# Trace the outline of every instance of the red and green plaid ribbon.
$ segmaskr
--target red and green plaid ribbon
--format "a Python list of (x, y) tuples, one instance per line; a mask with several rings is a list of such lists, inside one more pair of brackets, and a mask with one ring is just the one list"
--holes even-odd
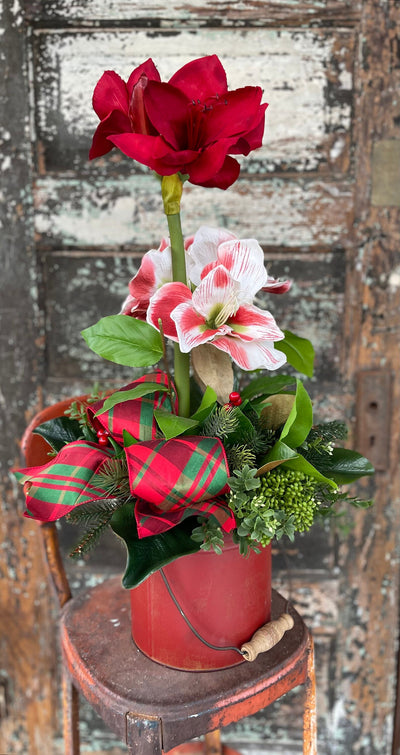
[[(157, 426), (154, 416), (154, 410), (163, 407), (167, 412), (172, 410), (169, 395), (164, 391), (158, 391), (142, 397), (117, 404), (111, 409), (95, 417), (96, 412), (102, 407), (106, 398), (90, 405), (87, 410), (88, 417), (96, 430), (106, 429), (119, 444), (123, 446), (123, 430), (129, 432), (136, 440), (145, 441), (155, 438), (157, 431)], [(164, 387), (168, 387), (167, 375), (160, 370), (150, 374), (145, 375), (121, 389), (123, 391), (130, 390), (145, 382), (156, 383)]]
[[(123, 444), (123, 429), (140, 441), (124, 449), (127, 458), (131, 493), (137, 500), (135, 511), (139, 538), (160, 533), (176, 525), (186, 517), (195, 515), (214, 516), (224, 530), (229, 531), (235, 526), (234, 514), (221, 497), (229, 490), (227, 482), (229, 471), (223, 446), (219, 438), (201, 437), (183, 437), (166, 440), (155, 439), (157, 428), (153, 414), (156, 407), (171, 408), (169, 398), (165, 392), (160, 391), (118, 404), (106, 413), (93, 417), (103, 404), (103, 400), (91, 405), (87, 411), (95, 428), (106, 428), (117, 442)], [(115, 455), (114, 450), (82, 439), (65, 445), (54, 459), (42, 466), (22, 469), (15, 472), (18, 479), (25, 484), (27, 510), (24, 515), (43, 521), (53, 521), (65, 515), (76, 506), (109, 496), (94, 478), (106, 460)], [(128, 390), (145, 381), (156, 382), (161, 385), (167, 385), (167, 376), (160, 371), (135, 381), (124, 389)]]
[(93, 478), (97, 473), (105, 460), (113, 456), (113, 452), (101, 448), (97, 444), (82, 440), (77, 440), (64, 446), (54, 459), (42, 466), (25, 468), (14, 472), (17, 478), (24, 483), (27, 509), (24, 515), (43, 521), (54, 521), (64, 516), (76, 506), (107, 496), (105, 492), (101, 487), (93, 484)]
[(219, 439), (207, 437), (185, 437), (166, 440), (156, 440), (135, 444), (125, 449), (128, 462), (130, 485), (131, 490), (138, 499), (135, 509), (139, 537), (157, 534), (171, 528), (188, 516), (199, 515), (208, 516), (213, 515), (227, 532), (235, 526), (235, 520), (232, 512), (222, 499), (218, 502), (215, 498), (229, 491), (227, 480), (229, 471), (223, 446)]

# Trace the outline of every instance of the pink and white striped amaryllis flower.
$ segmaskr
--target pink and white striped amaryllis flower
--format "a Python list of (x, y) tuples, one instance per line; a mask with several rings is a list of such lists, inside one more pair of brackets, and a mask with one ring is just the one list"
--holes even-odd
[(255, 294), (262, 288), (268, 286), (268, 277), (263, 260), (263, 252), (257, 241), (252, 239), (242, 241), (232, 239), (218, 244), (217, 257), (203, 267), (200, 283), (193, 291), (182, 283), (169, 283), (158, 289), (151, 299), (147, 315), (148, 322), (158, 329), (160, 319), (166, 336), (178, 342), (182, 352), (187, 353), (201, 344), (210, 343), (220, 350), (227, 352), (235, 363), (245, 370), (264, 369), (276, 369), (286, 362), (285, 355), (274, 348), (274, 342), (283, 339), (284, 335), (269, 312), (260, 309), (252, 304)]
[[(129, 293), (122, 306), (121, 313), (145, 320), (150, 299), (161, 286), (173, 280), (172, 271), (171, 250), (167, 239), (162, 239), (159, 248), (150, 250), (144, 255), (138, 272), (131, 280), (129, 284)], [(239, 241), (233, 233), (224, 229), (202, 226), (195, 235), (185, 239), (186, 262), (189, 286), (197, 286), (211, 268), (219, 264), (225, 264), (226, 257), (235, 246), (234, 242)], [(262, 290), (272, 293), (284, 293), (290, 289), (291, 282), (287, 280), (279, 281), (265, 274), (265, 283), (261, 286)], [(245, 241), (239, 242), (243, 244), (253, 243), (259, 244), (253, 240), (251, 242)], [(224, 244), (228, 241), (232, 242), (229, 247)], [(240, 267), (237, 272), (240, 276)], [(234, 270), (230, 273), (235, 276)]]

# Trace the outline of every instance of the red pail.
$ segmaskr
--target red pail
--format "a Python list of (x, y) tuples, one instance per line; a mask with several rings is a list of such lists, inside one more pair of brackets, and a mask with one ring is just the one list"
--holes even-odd
[[(258, 554), (252, 550), (247, 558), (240, 555), (238, 545), (234, 544), (231, 538), (227, 538), (221, 555), (205, 551), (182, 557), (164, 567), (163, 571), (178, 603), (187, 618), (203, 639), (216, 646), (232, 646), (240, 648), (242, 644), (250, 639), (256, 630), (270, 619), (271, 595), (271, 546), (262, 548)], [(226, 668), (242, 662), (241, 656), (233, 650), (217, 650), (210, 648), (201, 641), (190, 628), (175, 604), (160, 573), (156, 572), (131, 591), (132, 635), (138, 648), (149, 657), (160, 663), (177, 669), (196, 671)]]

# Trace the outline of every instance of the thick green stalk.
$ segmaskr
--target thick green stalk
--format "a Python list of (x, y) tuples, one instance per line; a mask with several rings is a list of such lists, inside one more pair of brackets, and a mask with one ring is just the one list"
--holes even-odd
[[(187, 283), (186, 266), (184, 244), (179, 210), (180, 194), (182, 190), (182, 185), (178, 176), (170, 176), (163, 179), (162, 188), (164, 207), (167, 217), (170, 239), (172, 263), (173, 281)], [(182, 354), (178, 343), (174, 343), (174, 381), (178, 396), (179, 414), (188, 418), (190, 414), (190, 354)], [(171, 183), (176, 180), (171, 193)]]

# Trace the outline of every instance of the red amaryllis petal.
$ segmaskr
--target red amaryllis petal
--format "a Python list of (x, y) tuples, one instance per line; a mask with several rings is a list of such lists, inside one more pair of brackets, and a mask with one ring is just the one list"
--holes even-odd
[(112, 71), (106, 71), (99, 80), (95, 88), (93, 95), (93, 108), (100, 119), (104, 119), (112, 110), (118, 110), (124, 113), (128, 113), (128, 93), (126, 84), (116, 72)]
[(186, 95), (188, 99), (202, 102), (210, 97), (223, 95), (227, 90), (227, 81), (225, 71), (219, 59), (216, 55), (211, 55), (200, 58), (190, 62), (177, 71), (168, 82), (179, 89)]
[(262, 91), (260, 87), (251, 87), (249, 86), (226, 93), (222, 99), (208, 109), (205, 114), (205, 122), (203, 130), (206, 142), (207, 141), (244, 134), (246, 136), (248, 131), (253, 129), (258, 122), (260, 117), (260, 106)]
[(111, 135), (126, 131), (130, 128), (129, 118), (118, 110), (114, 110), (104, 119), (100, 122), (93, 137), (92, 144), (89, 153), (89, 159), (91, 159), (104, 155), (113, 149), (113, 144), (107, 139)]
[[(129, 157), (155, 170), (157, 157), (161, 157), (171, 150), (165, 143), (161, 137), (156, 137), (142, 134), (124, 133), (108, 136), (109, 141), (121, 150), (125, 154)], [(174, 173), (173, 168), (170, 173)]]
[(203, 183), (213, 178), (221, 169), (224, 163), (225, 159), (230, 143), (230, 139), (221, 139), (213, 145), (206, 147), (192, 164), (184, 166), (183, 172), (188, 172), (191, 182), (203, 185)]
[(145, 74), (149, 80), (160, 81), (160, 76), (158, 71), (152, 59), (150, 58), (139, 66), (131, 73), (127, 83), (127, 90), (130, 98), (134, 87), (137, 83), (142, 75)]
[(227, 156), (220, 170), (210, 179), (206, 181), (198, 182), (194, 180), (190, 180), (193, 184), (200, 183), (201, 186), (213, 188), (216, 187), (224, 190), (228, 188), (237, 180), (240, 172), (240, 164), (233, 158)]
[(265, 126), (265, 111), (268, 106), (269, 105), (265, 104), (259, 107), (260, 114), (260, 120), (254, 128), (239, 138), (235, 145), (230, 150), (230, 154), (238, 154), (247, 155), (249, 152), (262, 146), (262, 143)]
[(177, 150), (191, 148), (195, 145), (188, 142), (188, 129), (187, 125), (188, 113), (190, 106), (186, 96), (178, 89), (166, 83), (162, 83), (155, 81), (149, 81), (146, 88), (145, 95), (145, 103), (148, 116), (152, 124), (170, 145)]
[(273, 277), (268, 276), (267, 280), (267, 284), (260, 289), (268, 293), (283, 294), (289, 291), (292, 285), (292, 281), (288, 279), (282, 280), (278, 279), (274, 279)]
[(175, 324), (170, 316), (171, 312), (179, 305), (190, 300), (192, 296), (190, 290), (185, 284), (179, 282), (165, 283), (152, 297), (150, 301), (147, 313), (147, 321), (159, 331), (159, 319), (161, 319), (164, 335), (175, 341), (178, 340), (176, 328)]

